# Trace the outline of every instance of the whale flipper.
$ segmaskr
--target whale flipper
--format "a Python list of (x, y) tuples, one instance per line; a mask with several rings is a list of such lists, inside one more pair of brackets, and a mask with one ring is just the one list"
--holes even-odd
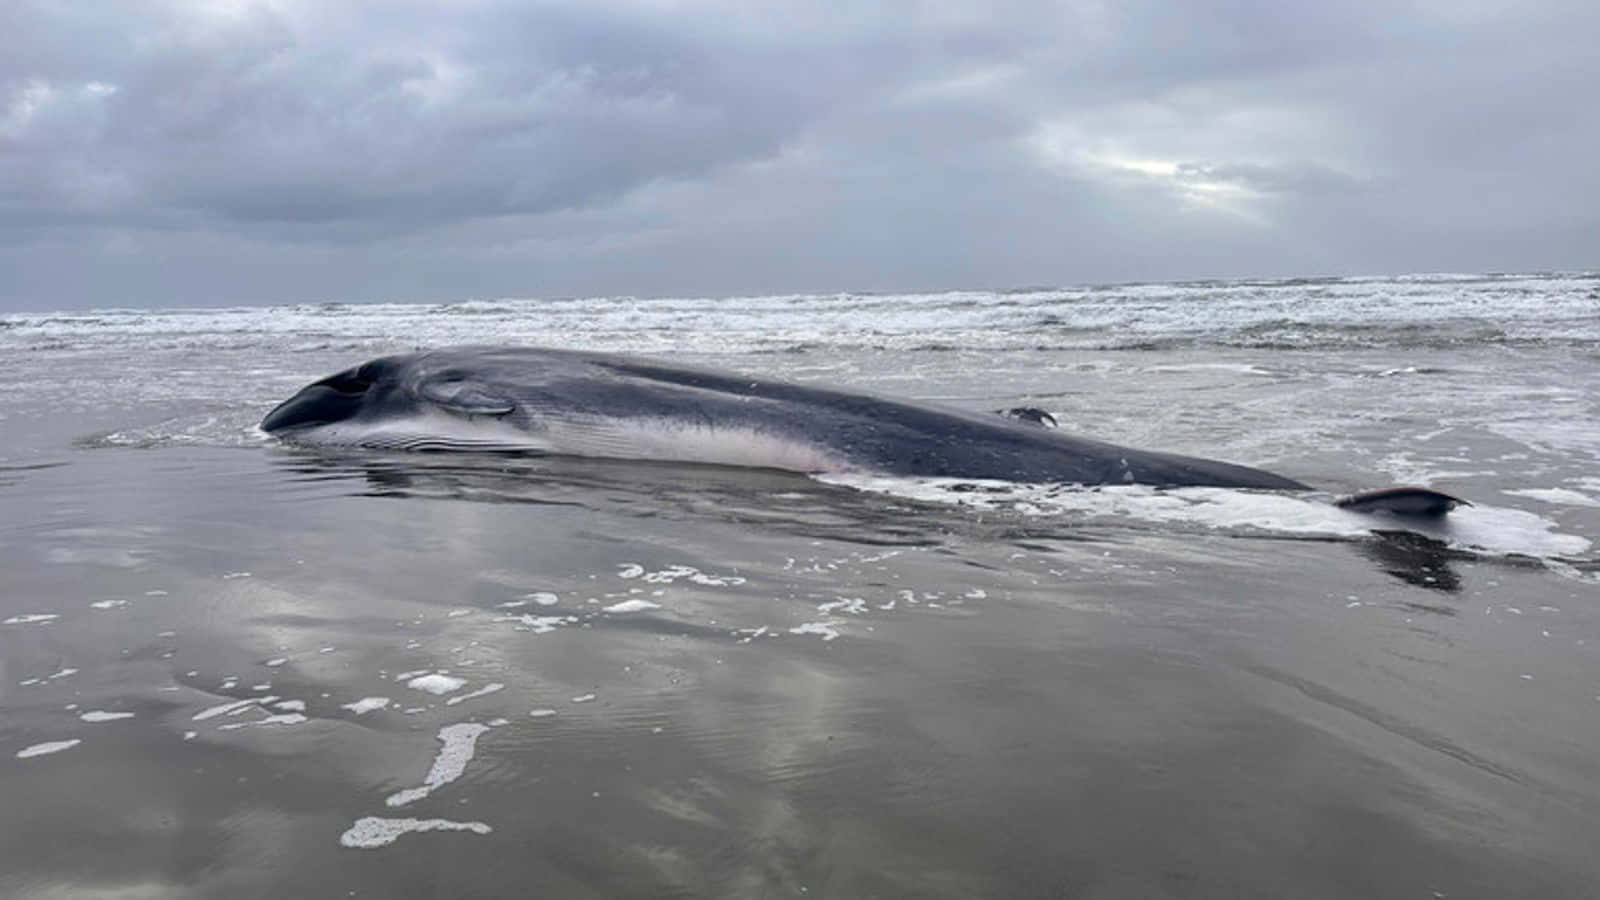
[(1358, 493), (1335, 501), (1336, 506), (1356, 512), (1364, 513), (1383, 512), (1399, 516), (1426, 518), (1442, 517), (1458, 505), (1472, 505), (1468, 501), (1428, 488), (1417, 486), (1396, 486)]

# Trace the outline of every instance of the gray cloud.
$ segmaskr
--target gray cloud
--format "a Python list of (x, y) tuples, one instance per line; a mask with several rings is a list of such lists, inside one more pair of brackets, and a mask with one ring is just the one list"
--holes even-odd
[(953, 287), (1229, 275), (1592, 267), (1600, 220), (1583, 198), (1600, 194), (1600, 176), (1587, 160), (1600, 135), (1588, 95), (1600, 69), (1588, 45), (1600, 15), (1581, 4), (1412, 3), (1309, 7), (1236, 0), (1180, 5), (1145, 3), (889, 4), (831, 11), (710, 3), (143, 3), (94, 8), (23, 1), (0, 10), (0, 268), (0, 304), (28, 307), (627, 292), (640, 294)]

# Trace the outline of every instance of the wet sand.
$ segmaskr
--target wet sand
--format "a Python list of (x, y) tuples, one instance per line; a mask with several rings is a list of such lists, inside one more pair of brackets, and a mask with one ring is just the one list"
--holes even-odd
[(306, 455), (276, 448), (51, 450), (0, 472), (0, 809), (0, 894), (9, 897), (605, 897), (632, 896), (1410, 898), (1588, 897), (1600, 877), (1594, 834), (1600, 829), (1600, 630), (1593, 585), (1531, 562), (1463, 555), (1411, 536), (1334, 541), (1168, 532), (919, 503), (773, 473), (570, 460)]

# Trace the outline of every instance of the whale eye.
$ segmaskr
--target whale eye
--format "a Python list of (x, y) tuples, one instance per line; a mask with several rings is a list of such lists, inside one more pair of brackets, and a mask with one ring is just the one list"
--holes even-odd
[(322, 380), (318, 384), (344, 394), (358, 395), (363, 394), (370, 389), (374, 382), (372, 378), (364, 374), (362, 369), (352, 369), (334, 375)]

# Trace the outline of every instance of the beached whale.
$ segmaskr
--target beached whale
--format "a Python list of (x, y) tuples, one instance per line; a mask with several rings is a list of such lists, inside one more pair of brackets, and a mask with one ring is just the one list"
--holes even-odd
[[(1254, 468), (1195, 457), (1127, 448), (1049, 429), (1035, 416), (994, 416), (852, 391), (807, 386), (620, 355), (518, 347), (465, 347), (382, 357), (312, 383), (270, 412), (260, 425), (265, 431), (296, 444), (407, 450), (503, 450), (775, 468), (809, 473), (862, 471), (901, 475), (1103, 485), (1210, 486), (1253, 489), (1310, 490), (1304, 483)], [(1424, 488), (1389, 488), (1341, 501), (1354, 509), (1437, 516), (1461, 501)]]

